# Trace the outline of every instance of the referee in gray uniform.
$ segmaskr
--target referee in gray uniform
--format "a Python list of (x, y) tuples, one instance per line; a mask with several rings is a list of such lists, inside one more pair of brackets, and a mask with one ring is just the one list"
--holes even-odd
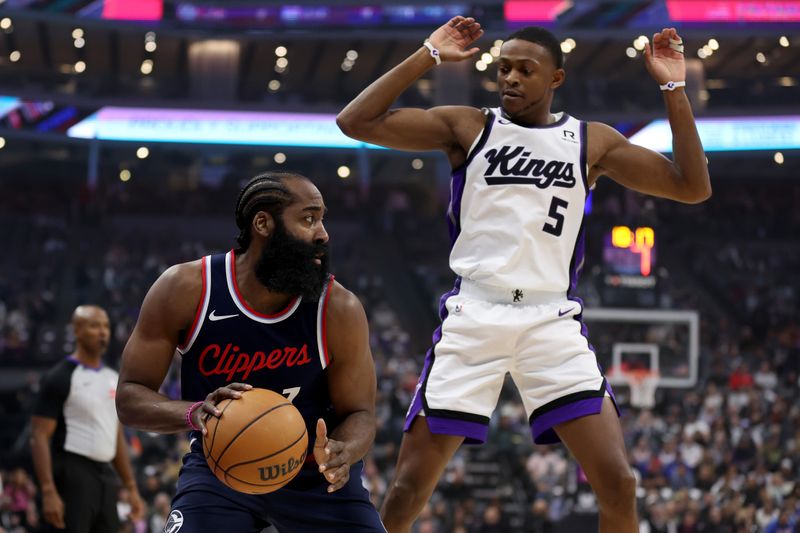
[(77, 307), (73, 314), (72, 324), (76, 341), (76, 352), (55, 365), (42, 379), (32, 418), (31, 446), (34, 465), (41, 490), (44, 520), (55, 528), (72, 533), (117, 533), (120, 526), (117, 513), (117, 497), (118, 483), (111, 466), (117, 471), (124, 487), (131, 492), (131, 518), (137, 520), (143, 515), (144, 507), (133, 476), (121, 425), (116, 415), (115, 398), (118, 373), (102, 364), (102, 357), (108, 346), (110, 335), (109, 317), (101, 307), (85, 305)]

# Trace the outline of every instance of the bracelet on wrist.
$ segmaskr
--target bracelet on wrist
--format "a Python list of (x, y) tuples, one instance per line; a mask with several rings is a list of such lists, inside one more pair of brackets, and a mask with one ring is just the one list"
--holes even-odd
[(673, 91), (677, 88), (686, 86), (686, 81), (669, 81), (664, 84), (659, 86), (662, 91)]
[(187, 410), (185, 416), (185, 420), (188, 427), (195, 431), (199, 431), (202, 429), (195, 425), (192, 419), (193, 412), (199, 407), (203, 405), (204, 401), (198, 401), (191, 405)]
[(423, 44), (429, 51), (430, 56), (434, 59), (436, 65), (440, 65), (442, 61), (439, 50), (433, 46), (433, 44), (426, 38)]

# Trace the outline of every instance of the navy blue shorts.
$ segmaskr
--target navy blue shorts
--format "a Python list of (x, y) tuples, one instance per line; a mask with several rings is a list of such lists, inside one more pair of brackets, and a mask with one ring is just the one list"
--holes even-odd
[(263, 495), (250, 495), (234, 491), (220, 482), (209, 469), (202, 454), (195, 451), (185, 456), (165, 533), (205, 533), (211, 531), (222, 531), (240, 533), (256, 533), (272, 524), (280, 533), (322, 532), (373, 533), (386, 531), (375, 508), (370, 501), (368, 492), (361, 484), (362, 461), (351, 466), (350, 479), (346, 485), (334, 493), (327, 493), (328, 483), (315, 467), (304, 468), (288, 485), (272, 493)]

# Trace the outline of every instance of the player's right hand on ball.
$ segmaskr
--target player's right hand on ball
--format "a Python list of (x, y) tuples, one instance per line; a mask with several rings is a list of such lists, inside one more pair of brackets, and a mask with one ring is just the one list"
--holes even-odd
[(444, 61), (460, 61), (470, 58), (479, 51), (478, 46), (465, 50), (469, 46), (482, 36), (484, 32), (480, 24), (473, 17), (456, 16), (431, 34), (429, 40), (433, 46), (439, 50), (440, 57)]
[(241, 398), (242, 392), (253, 389), (252, 385), (241, 383), (232, 383), (219, 388), (207, 395), (202, 405), (194, 410), (191, 415), (195, 426), (200, 428), (204, 436), (207, 432), (205, 422), (209, 416), (214, 416), (219, 417), (222, 413), (216, 406), (222, 401), (228, 399), (237, 399)]
[(65, 529), (64, 514), (64, 506), (63, 502), (55, 488), (43, 491), (42, 496), (42, 509), (45, 521), (58, 529)]

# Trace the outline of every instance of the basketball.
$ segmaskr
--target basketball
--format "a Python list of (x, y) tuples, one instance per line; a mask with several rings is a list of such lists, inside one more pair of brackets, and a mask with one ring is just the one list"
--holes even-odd
[(222, 401), (217, 406), (221, 413), (220, 417), (209, 417), (206, 424), (207, 432), (203, 439), (203, 451), (210, 468), (217, 478), (232, 489), (249, 494), (263, 494), (275, 491), (289, 483), (299, 472), (305, 461), (308, 444), (308, 437), (304, 419), (294, 405), (283, 396), (270, 390), (256, 388), (243, 392), (240, 399)]

